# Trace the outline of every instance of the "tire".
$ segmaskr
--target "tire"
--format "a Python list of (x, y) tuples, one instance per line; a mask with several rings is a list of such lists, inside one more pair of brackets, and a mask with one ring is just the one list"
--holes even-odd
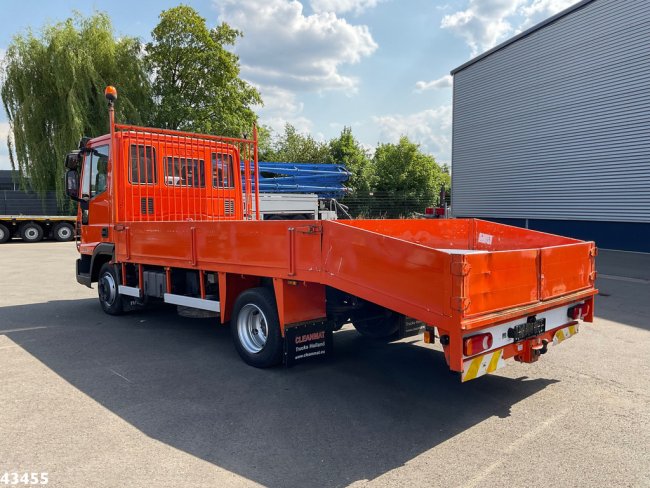
[(115, 266), (105, 263), (101, 268), (99, 273), (97, 286), (98, 290), (98, 297), (101, 305), (104, 312), (110, 315), (120, 315), (124, 312), (123, 299), (119, 292), (119, 278)]
[(43, 228), (38, 224), (34, 222), (29, 222), (20, 227), (20, 235), (23, 241), (28, 242), (38, 242), (42, 240), (43, 236)]
[(375, 340), (389, 340), (396, 338), (402, 321), (404, 320), (404, 315), (389, 310), (380, 306), (368, 303), (358, 315), (352, 319), (352, 324), (359, 333), (365, 337)]
[(249, 365), (259, 368), (267, 368), (278, 364), (282, 361), (283, 343), (275, 298), (273, 292), (266, 288), (252, 288), (241, 293), (235, 302), (230, 326), (234, 345), (241, 358)]
[(0, 225), (0, 244), (4, 243), (10, 240), (11, 238), (11, 234), (9, 230), (5, 225), (1, 224)]
[(71, 241), (74, 237), (74, 227), (71, 223), (63, 222), (62, 223), (56, 224), (52, 232), (52, 236), (56, 241), (63, 242)]
[(298, 214), (296, 215), (291, 216), (291, 220), (311, 220), (306, 215)]

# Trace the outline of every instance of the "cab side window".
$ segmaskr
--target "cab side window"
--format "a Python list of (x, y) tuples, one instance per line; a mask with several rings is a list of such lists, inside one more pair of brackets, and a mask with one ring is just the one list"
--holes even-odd
[(82, 198), (90, 199), (102, 193), (106, 190), (107, 178), (107, 169), (109, 154), (109, 146), (105, 145), (92, 148), (90, 153), (87, 153), (84, 159), (83, 177), (81, 187), (81, 194)]
[(170, 157), (163, 158), (163, 162), (166, 158), (165, 173), (165, 184), (171, 186), (198, 187), (205, 188), (205, 177), (204, 160), (200, 159), (192, 159), (180, 157)]
[(157, 184), (156, 154), (155, 149), (151, 146), (139, 145), (130, 145), (130, 182), (133, 184)]
[(211, 157), (212, 161), (212, 172), (213, 188), (234, 188), (233, 156), (230, 154), (212, 153)]

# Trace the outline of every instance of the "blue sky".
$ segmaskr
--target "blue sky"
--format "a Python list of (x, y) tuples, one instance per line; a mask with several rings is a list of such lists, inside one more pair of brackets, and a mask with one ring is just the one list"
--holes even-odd
[[(224, 20), (245, 33), (235, 48), (240, 57), (241, 75), (261, 91), (266, 106), (258, 108), (261, 122), (279, 131), (288, 122), (319, 139), (328, 139), (339, 134), (343, 126), (351, 126), (354, 134), (370, 150), (380, 142), (394, 142), (402, 135), (407, 135), (443, 163), (451, 163), (452, 82), (449, 71), (500, 42), (573, 4), (575, 0), (200, 0), (185, 2), (200, 12), (211, 27)], [(37, 32), (44, 24), (65, 20), (75, 9), (87, 15), (95, 11), (105, 11), (111, 16), (117, 35), (137, 36), (146, 42), (161, 10), (177, 5), (179, 1), (74, 0), (24, 1), (0, 0), (0, 58), (14, 35), (30, 28)], [(6, 141), (8, 124), (3, 110), (0, 114), (0, 169), (9, 169)]]

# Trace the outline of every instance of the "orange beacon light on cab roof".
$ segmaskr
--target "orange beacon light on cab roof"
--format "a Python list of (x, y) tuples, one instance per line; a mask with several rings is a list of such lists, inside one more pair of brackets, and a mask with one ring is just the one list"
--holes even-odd
[(105, 92), (104, 93), (106, 98), (111, 104), (114, 103), (117, 98), (117, 91), (115, 87), (111, 85), (110, 85), (105, 88)]

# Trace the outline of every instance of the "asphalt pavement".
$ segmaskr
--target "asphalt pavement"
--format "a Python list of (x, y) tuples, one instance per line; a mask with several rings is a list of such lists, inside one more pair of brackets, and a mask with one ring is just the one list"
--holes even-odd
[(596, 323), (582, 325), (578, 335), (553, 348), (535, 364), (514, 363), (491, 375), (463, 384), (448, 370), (440, 349), (412, 338), (388, 345), (365, 340), (349, 327), (335, 333), (335, 358), (325, 362), (265, 370), (250, 368), (237, 357), (228, 329), (212, 318), (181, 317), (167, 305), (117, 318), (102, 314), (95, 291), (77, 284), (74, 275), (75, 245), (71, 243), (24, 244), (18, 241), (0, 245), (0, 477), (5, 473), (46, 473), (51, 487), (210, 487), (263, 485), (273, 487), (388, 486), (493, 487), (533, 486), (562, 487), (650, 486), (650, 255), (600, 252)]

